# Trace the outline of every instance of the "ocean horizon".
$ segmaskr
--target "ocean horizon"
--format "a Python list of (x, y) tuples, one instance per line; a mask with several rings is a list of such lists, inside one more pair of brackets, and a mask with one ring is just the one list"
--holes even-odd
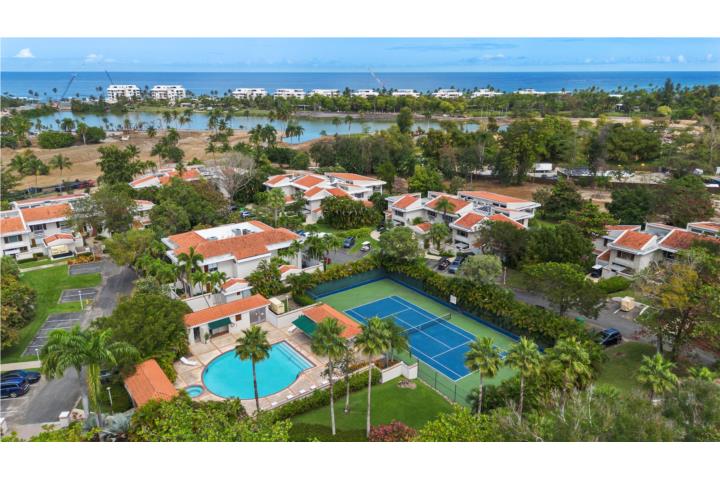
[(73, 75), (74, 79), (68, 91), (68, 96), (84, 96), (98, 95), (98, 85), (106, 89), (109, 84), (134, 84), (141, 88), (162, 84), (181, 84), (196, 95), (217, 91), (221, 94), (239, 87), (255, 87), (264, 88), (271, 92), (278, 88), (300, 88), (308, 91), (314, 88), (357, 89), (365, 88), (412, 89), (421, 92), (428, 92), (440, 88), (469, 89), (491, 87), (502, 91), (511, 92), (525, 87), (548, 92), (565, 90), (570, 91), (593, 88), (608, 91), (641, 88), (648, 89), (661, 86), (668, 77), (676, 84), (689, 87), (700, 85), (720, 84), (720, 71), (697, 72), (693, 71), (547, 72), (377, 72), (373, 75), (369, 72), (335, 73), (297, 72), (293, 73), (271, 72), (109, 72), (4, 72), (0, 73), (0, 90), (4, 95), (27, 96), (29, 90), (40, 93), (40, 98), (56, 96), (64, 91)]

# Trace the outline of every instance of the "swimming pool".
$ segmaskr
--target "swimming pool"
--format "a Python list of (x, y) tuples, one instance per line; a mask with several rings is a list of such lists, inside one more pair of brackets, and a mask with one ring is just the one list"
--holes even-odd
[(189, 386), (184, 389), (190, 398), (195, 398), (202, 394), (204, 392), (204, 388), (202, 386), (198, 385), (191, 385), (193, 386)]
[[(249, 399), (254, 398), (252, 367), (250, 360), (240, 360), (235, 354), (234, 349), (215, 358), (204, 370), (202, 376), (206, 389), (215, 395), (226, 398), (233, 397), (243, 399)], [(283, 341), (271, 346), (269, 357), (265, 360), (256, 364), (256, 372), (259, 398), (276, 393), (292, 384), (301, 372), (314, 365), (287, 343)]]

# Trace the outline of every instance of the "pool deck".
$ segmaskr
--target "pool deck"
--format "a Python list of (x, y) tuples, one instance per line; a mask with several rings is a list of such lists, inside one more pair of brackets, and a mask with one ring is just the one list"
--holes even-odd
[[(311, 394), (313, 390), (327, 386), (327, 379), (321, 375), (328, 359), (314, 355), (310, 347), (310, 339), (298, 329), (291, 333), (284, 329), (279, 329), (266, 322), (259, 325), (268, 333), (268, 341), (272, 344), (282, 341), (286, 341), (305, 357), (312, 362), (315, 366), (303, 371), (289, 387), (275, 394), (260, 398), (260, 409), (265, 410), (274, 408), (293, 399)], [(177, 375), (174, 386), (180, 390), (193, 385), (203, 385), (202, 378), (202, 373), (206, 365), (220, 355), (233, 349), (239, 335), (227, 333), (209, 339), (207, 343), (197, 343), (190, 345), (191, 359), (200, 363), (196, 366), (189, 366), (177, 361), (174, 365)], [(193, 398), (197, 401), (225, 400), (205, 390), (200, 396)], [(255, 399), (241, 400), (244, 407), (250, 415), (255, 412)]]

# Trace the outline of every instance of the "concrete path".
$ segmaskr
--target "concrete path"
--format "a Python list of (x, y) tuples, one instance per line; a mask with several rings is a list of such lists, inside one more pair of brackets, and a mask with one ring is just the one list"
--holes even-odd
[(11, 363), (4, 363), (0, 365), (0, 368), (3, 372), (12, 370), (25, 369), (33, 369), (41, 367), (41, 362), (37, 360), (32, 361), (21, 362)]
[(26, 269), (20, 268), (20, 273), (24, 273), (33, 271), (46, 269), (68, 264), (65, 260), (60, 262), (56, 262), (38, 266), (25, 268)]

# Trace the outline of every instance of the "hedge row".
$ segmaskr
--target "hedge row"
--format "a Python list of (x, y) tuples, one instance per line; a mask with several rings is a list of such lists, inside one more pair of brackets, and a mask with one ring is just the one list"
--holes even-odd
[[(287, 403), (270, 412), (273, 416), (273, 421), (279, 421), (288, 419), (315, 409), (330, 405), (330, 388), (325, 388), (320, 390), (316, 390), (313, 394)], [(359, 391), (367, 387), (368, 381), (368, 372), (367, 371), (350, 376), (349, 380), (351, 392)], [(346, 392), (346, 385), (344, 380), (340, 380), (334, 383), (334, 396), (335, 400), (342, 398)], [(379, 384), (381, 377), (379, 370), (373, 369), (372, 384), (374, 385)]]

